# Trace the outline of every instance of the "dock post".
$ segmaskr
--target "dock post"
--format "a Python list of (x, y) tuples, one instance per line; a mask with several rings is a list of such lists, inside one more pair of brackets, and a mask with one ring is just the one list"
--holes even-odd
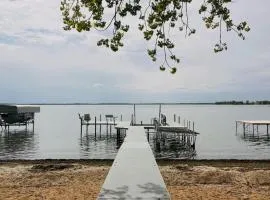
[(120, 128), (117, 128), (116, 130), (117, 132), (117, 134), (116, 143), (118, 149), (120, 146)]
[(245, 136), (245, 123), (243, 123), (243, 130)]
[(147, 129), (147, 139), (149, 143), (149, 138), (150, 140), (149, 135), (149, 129)]
[(106, 118), (106, 135), (108, 138), (108, 120)]
[(99, 129), (100, 133), (100, 139), (101, 137), (101, 125), (102, 117), (100, 113), (100, 131)]
[(136, 123), (136, 110), (135, 105), (134, 103), (134, 108), (132, 109), (134, 109), (133, 122), (135, 125)]
[(33, 119), (32, 125), (33, 133), (34, 131), (34, 121)]
[(178, 116), (178, 122), (180, 125), (180, 116)]
[(111, 135), (112, 125), (110, 123), (110, 137)]
[(122, 121), (122, 115), (121, 113), (120, 121)]
[(134, 125), (133, 113), (132, 115), (131, 113), (131, 125)]
[(96, 138), (96, 124), (97, 126), (96, 121), (96, 115), (95, 118), (95, 140)]
[(86, 133), (88, 136), (88, 127), (89, 125), (87, 121), (86, 128)]
[(176, 114), (174, 114), (174, 122), (176, 122)]
[(81, 130), (80, 128), (81, 132), (81, 136), (82, 134), (82, 119), (81, 122)]
[(161, 120), (160, 122), (161, 118), (161, 104), (159, 104), (159, 119), (158, 123), (160, 126), (160, 124)]
[(268, 123), (267, 125), (267, 136), (269, 133), (268, 131), (269, 127), (268, 129), (269, 125)]
[(193, 133), (194, 131), (194, 121), (193, 123)]

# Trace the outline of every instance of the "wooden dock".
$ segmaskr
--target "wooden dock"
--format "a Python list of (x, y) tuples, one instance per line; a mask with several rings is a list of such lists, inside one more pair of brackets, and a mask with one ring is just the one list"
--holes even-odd
[(147, 139), (144, 127), (142, 126), (129, 126), (129, 124), (122, 123), (116, 126), (118, 130), (127, 129), (126, 136), (123, 143), (120, 148), (111, 168), (102, 187), (101, 191), (97, 199), (101, 200), (114, 199), (170, 199), (170, 197), (156, 162), (152, 151)]
[(236, 123), (236, 134), (238, 129), (238, 124), (242, 124), (243, 130), (244, 135), (248, 129), (252, 126), (252, 132), (254, 135), (255, 129), (255, 127), (258, 133), (259, 127), (260, 126), (266, 126), (266, 131), (267, 135), (269, 134), (269, 130), (270, 120), (237, 120)]

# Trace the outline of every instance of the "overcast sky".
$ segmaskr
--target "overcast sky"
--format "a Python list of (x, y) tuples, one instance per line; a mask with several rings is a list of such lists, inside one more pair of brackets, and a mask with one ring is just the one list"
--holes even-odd
[(195, 0), (190, 9), (190, 24), (198, 31), (191, 37), (185, 38), (183, 33), (177, 34), (171, 33), (177, 45), (175, 52), (182, 59), (176, 74), (172, 75), (167, 71), (163, 72), (159, 71), (159, 63), (163, 61), (159, 59), (157, 63), (151, 62), (146, 53), (147, 43), (142, 40), (142, 34), (136, 30), (138, 26), (134, 26), (125, 38), (125, 47), (115, 54), (108, 49), (96, 47), (96, 41), (102, 37), (99, 32), (78, 33), (74, 31), (68, 32), (63, 31), (63, 27), (61, 15), (59, 8), (60, 0), (0, 0), (0, 102), (27, 103), (25, 102), (35, 103), (106, 102), (211, 102), (223, 100), (255, 100), (270, 99), (270, 27), (269, 14), (270, 0), (255, 1), (247, 0), (235, 0), (231, 6), (233, 19), (237, 22), (247, 20), (251, 28), (251, 32), (246, 35), (247, 39), (243, 41), (232, 32), (224, 33), (224, 38), (228, 45), (228, 51), (220, 54), (213, 54), (213, 46), (218, 40), (218, 32), (209, 31), (204, 26), (198, 12), (198, 3), (203, 0)]

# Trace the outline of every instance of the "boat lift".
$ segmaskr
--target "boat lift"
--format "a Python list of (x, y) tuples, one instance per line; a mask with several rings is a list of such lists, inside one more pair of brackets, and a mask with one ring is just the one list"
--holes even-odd
[(40, 107), (36, 106), (22, 105), (14, 105), (4, 104), (0, 104), (0, 126), (2, 130), (4, 129), (8, 131), (9, 133), (9, 127), (12, 126), (25, 126), (27, 130), (28, 123), (33, 125), (33, 131), (34, 129), (34, 117), (35, 113), (39, 113), (40, 111)]

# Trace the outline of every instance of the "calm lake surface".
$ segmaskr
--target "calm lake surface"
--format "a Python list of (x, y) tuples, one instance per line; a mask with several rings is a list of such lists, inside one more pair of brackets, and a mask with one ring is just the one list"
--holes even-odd
[[(133, 112), (133, 105), (42, 105), (40, 113), (35, 114), (35, 124), (34, 133), (31, 131), (25, 131), (25, 127), (11, 128), (9, 135), (0, 129), (0, 159), (88, 159), (95, 158), (97, 159), (114, 158), (117, 152), (115, 129), (110, 137), (106, 137), (106, 127), (102, 128), (102, 134), (100, 139), (98, 127), (98, 138), (94, 140), (94, 129), (90, 127), (88, 137), (84, 128), (82, 137), (80, 133), (80, 121), (77, 113), (90, 113), (91, 117), (97, 116), (99, 119), (100, 113), (104, 119), (105, 114), (111, 114), (119, 116), (122, 115), (123, 121), (130, 120)], [(238, 126), (238, 133), (236, 133), (235, 120), (270, 120), (270, 106), (248, 105), (243, 105), (239, 106), (233, 105), (162, 105), (162, 111), (167, 117), (167, 121), (173, 121), (173, 113), (181, 117), (181, 124), (185, 120), (195, 121), (195, 130), (200, 133), (197, 137), (195, 150), (187, 150), (175, 147), (163, 150), (162, 152), (156, 152), (154, 145), (150, 142), (157, 158), (180, 158), (203, 159), (270, 159), (270, 138), (267, 136), (265, 127), (259, 128), (259, 133), (251, 134), (243, 134), (242, 126)], [(136, 105), (136, 122), (150, 123), (151, 118), (158, 117), (158, 105)], [(29, 130), (33, 130), (30, 124)]]

